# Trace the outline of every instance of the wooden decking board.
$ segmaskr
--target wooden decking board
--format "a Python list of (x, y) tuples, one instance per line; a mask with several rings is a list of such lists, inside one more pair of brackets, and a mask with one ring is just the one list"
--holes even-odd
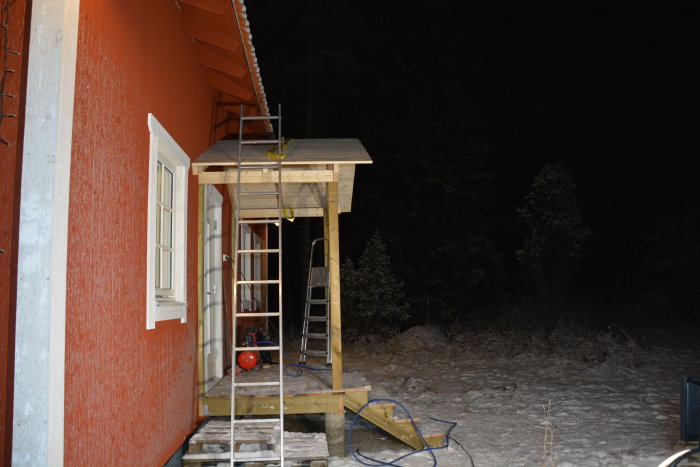
[[(326, 413), (337, 413), (343, 411), (342, 394), (328, 393), (316, 395), (288, 395), (284, 396), (285, 414)], [(236, 415), (274, 415), (279, 413), (277, 396), (272, 395), (263, 397), (243, 396), (237, 396)], [(230, 416), (231, 404), (230, 395), (218, 397), (205, 397), (202, 402), (205, 416)]]
[[(270, 431), (261, 431), (259, 430), (253, 431), (249, 429), (247, 430), (237, 430), (238, 434), (236, 438), (236, 442), (247, 443), (271, 443), (277, 435)], [(230, 428), (228, 431), (212, 432), (206, 434), (195, 439), (194, 435), (190, 440), (190, 445), (197, 444), (224, 444), (230, 442)]]
[[(302, 377), (295, 378), (284, 375), (284, 395), (317, 395), (334, 393), (331, 384), (330, 372), (313, 372), (305, 369)], [(277, 380), (277, 368), (267, 368), (243, 373), (237, 376), (237, 382), (271, 382)], [(366, 391), (371, 389), (369, 382), (360, 373), (344, 373), (343, 376), (346, 388), (343, 392), (352, 391)], [(226, 397), (230, 399), (231, 389), (231, 376), (226, 376), (206, 393), (206, 398)], [(272, 396), (277, 395), (277, 387), (259, 387), (253, 388), (239, 387), (236, 392), (240, 396)]]
[[(338, 413), (343, 411), (342, 395), (346, 393), (353, 393), (356, 399), (367, 399), (367, 393), (371, 388), (367, 380), (360, 373), (344, 373), (346, 388), (342, 391), (332, 391), (330, 372), (323, 372), (319, 374), (306, 370), (300, 378), (284, 377), (284, 396), (285, 413), (290, 414), (319, 413)], [(236, 415), (273, 415), (279, 412), (276, 388), (256, 388), (261, 394), (253, 393), (254, 389), (242, 387), (237, 392)], [(202, 401), (203, 415), (212, 416), (229, 416), (231, 408), (230, 396), (231, 392), (231, 379), (227, 375), (206, 393)], [(277, 368), (270, 368), (237, 375), (237, 381), (251, 382), (272, 381), (276, 376)]]

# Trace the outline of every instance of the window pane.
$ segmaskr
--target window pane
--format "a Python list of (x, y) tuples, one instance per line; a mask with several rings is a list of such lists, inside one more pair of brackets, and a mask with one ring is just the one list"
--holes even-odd
[(161, 288), (166, 289), (172, 289), (172, 252), (165, 250), (163, 250), (161, 254), (162, 256), (162, 267)]
[(157, 162), (157, 197), (155, 209), (156, 213), (156, 231), (155, 240), (156, 244), (155, 253), (155, 285), (158, 290), (173, 289), (173, 268), (174, 254), (172, 250), (174, 243), (174, 214), (173, 210), (174, 194), (174, 173), (161, 161)]
[(157, 204), (155, 208), (156, 212), (156, 233), (155, 240), (156, 244), (162, 243), (162, 208), (161, 206)]
[(157, 172), (156, 176), (157, 184), (157, 194), (156, 199), (158, 202), (162, 202), (162, 174), (163, 164), (159, 161), (158, 160), (157, 167)]
[(174, 175), (168, 168), (164, 166), (163, 169), (163, 186), (162, 201), (165, 206), (169, 208), (173, 208), (173, 179)]
[(162, 236), (160, 240), (164, 247), (173, 248), (172, 232), (173, 234), (173, 213), (163, 208), (162, 217), (163, 215), (162, 224)]
[(155, 285), (156, 289), (161, 288), (161, 250), (160, 248), (156, 246), (155, 251), (156, 255), (155, 262)]

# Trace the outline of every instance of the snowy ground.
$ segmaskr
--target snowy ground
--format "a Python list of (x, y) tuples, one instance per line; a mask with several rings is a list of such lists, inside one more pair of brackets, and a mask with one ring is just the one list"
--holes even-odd
[[(679, 380), (682, 375), (700, 375), (697, 326), (693, 329), (687, 327), (650, 331), (628, 339), (619, 327), (586, 339), (562, 335), (540, 340), (531, 337), (508, 339), (495, 334), (461, 335), (450, 339), (435, 329), (428, 327), (414, 328), (386, 343), (368, 343), (348, 345), (344, 348), (344, 365), (347, 371), (361, 371), (375, 388), (403, 403), (414, 416), (426, 420), (430, 417), (457, 422), (451, 436), (462, 444), (471, 455), (475, 466), (653, 466), (683, 446), (679, 442)], [(355, 429), (355, 448), (375, 459), (390, 460), (410, 451), (388, 437), (363, 425)], [(438, 466), (470, 466), (469, 457), (452, 441), (449, 448), (435, 451)], [(434, 461), (426, 452), (398, 462), (403, 466), (432, 466)], [(331, 459), (330, 467), (348, 467), (362, 465), (351, 457)], [(551, 440), (551, 454), (544, 455), (545, 438)], [(432, 424), (425, 432), (438, 431)], [(545, 417), (545, 407), (549, 407), (549, 417)]]

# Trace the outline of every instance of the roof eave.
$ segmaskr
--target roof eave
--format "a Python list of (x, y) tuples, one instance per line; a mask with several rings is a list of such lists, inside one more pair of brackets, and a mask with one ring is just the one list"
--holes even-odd
[[(252, 42), (252, 35), (247, 15), (247, 10), (243, 0), (232, 0), (234, 12), (237, 20), (237, 24), (244, 51), (252, 86), (255, 92), (259, 107), (260, 115), (269, 116), (270, 113), (265, 91), (255, 51), (255, 48)], [(272, 133), (272, 127), (269, 121), (265, 122), (268, 132)]]

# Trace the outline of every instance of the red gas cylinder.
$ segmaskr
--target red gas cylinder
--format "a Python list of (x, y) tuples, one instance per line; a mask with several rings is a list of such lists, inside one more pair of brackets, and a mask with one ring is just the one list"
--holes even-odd
[(258, 362), (258, 358), (256, 352), (250, 351), (243, 351), (238, 354), (237, 362), (239, 366), (245, 370), (251, 370), (256, 366)]

